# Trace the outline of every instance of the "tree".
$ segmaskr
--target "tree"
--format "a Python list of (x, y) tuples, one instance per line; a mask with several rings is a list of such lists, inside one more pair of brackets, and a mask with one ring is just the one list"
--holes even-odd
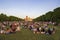
[(33, 21), (37, 20), (35, 21), (50, 21), (58, 23), (60, 23), (60, 7), (57, 8), (52, 11), (47, 12), (45, 15), (40, 16), (33, 20)]
[(24, 19), (20, 18), (13, 16), (8, 16), (5, 14), (1, 13), (0, 15), (0, 19), (1, 23), (3, 21), (24, 21), (22, 20)]

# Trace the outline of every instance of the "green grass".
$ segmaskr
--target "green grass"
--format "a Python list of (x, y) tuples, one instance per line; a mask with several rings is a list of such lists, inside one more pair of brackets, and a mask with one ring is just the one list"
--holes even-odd
[(60, 27), (57, 26), (56, 33), (52, 35), (40, 34), (35, 34), (31, 31), (28, 29), (23, 29), (19, 32), (17, 32), (13, 34), (0, 34), (0, 40), (60, 40), (60, 30), (58, 30)]

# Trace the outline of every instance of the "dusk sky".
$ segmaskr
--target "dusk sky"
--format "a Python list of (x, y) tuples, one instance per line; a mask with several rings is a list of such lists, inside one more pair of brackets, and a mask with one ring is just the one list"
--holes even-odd
[(3, 13), (9, 16), (11, 15), (22, 18), (25, 18), (25, 16), (28, 16), (32, 18), (35, 18), (46, 13), (46, 12), (51, 11), (56, 8), (59, 7), (60, 7), (60, 0), (0, 0), (0, 13)]

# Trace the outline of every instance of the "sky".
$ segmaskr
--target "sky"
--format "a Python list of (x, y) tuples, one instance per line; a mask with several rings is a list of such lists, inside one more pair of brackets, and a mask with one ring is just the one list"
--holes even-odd
[(35, 18), (48, 12), (48, 11), (52, 11), (54, 9), (58, 7), (60, 7), (60, 0), (0, 0), (0, 14), (3, 13), (9, 16), (12, 16), (10, 15), (22, 18), (26, 18), (24, 17), (28, 16), (32, 18)]

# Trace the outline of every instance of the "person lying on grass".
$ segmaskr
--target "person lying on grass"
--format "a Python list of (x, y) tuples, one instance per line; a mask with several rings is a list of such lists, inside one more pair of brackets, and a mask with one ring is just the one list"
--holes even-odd
[(11, 33), (15, 33), (16, 31), (20, 31), (20, 27), (16, 24), (15, 23), (11, 25), (9, 29), (8, 27), (6, 32), (7, 34)]

